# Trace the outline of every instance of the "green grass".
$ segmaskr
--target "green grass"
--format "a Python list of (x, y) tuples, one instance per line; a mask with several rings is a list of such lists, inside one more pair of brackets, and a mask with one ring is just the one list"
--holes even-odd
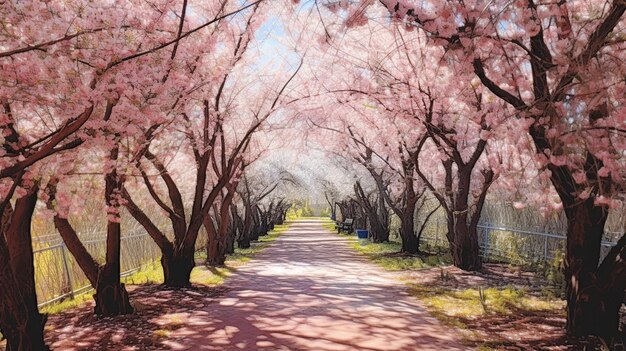
[(455, 289), (448, 287), (436, 287), (410, 283), (410, 294), (422, 301), (430, 314), (445, 324), (457, 328), (465, 343), (477, 346), (476, 350), (487, 351), (500, 350), (494, 347), (503, 341), (498, 339), (485, 339), (485, 335), (474, 330), (473, 321), (490, 316), (500, 319), (514, 321), (521, 312), (547, 311), (551, 314), (558, 315), (563, 313), (564, 301), (559, 299), (549, 299), (528, 294), (525, 290), (512, 287), (487, 288), (482, 290), (482, 299), (478, 289)]
[(128, 276), (121, 279), (122, 283), (131, 285), (146, 284), (155, 284), (163, 282), (164, 278), (163, 271), (161, 265), (160, 260), (155, 260), (144, 266), (134, 273)]
[(337, 230), (335, 227), (335, 222), (330, 220), (322, 223), (322, 227), (323, 227), (328, 230), (332, 232), (336, 231)]
[(351, 247), (362, 254), (366, 256), (375, 263), (385, 269), (391, 271), (397, 271), (416, 270), (434, 267), (450, 263), (449, 256), (428, 256), (424, 257), (404, 255), (392, 255), (401, 252), (401, 244), (396, 242), (377, 243), (373, 243), (366, 239), (361, 239), (351, 236), (349, 238)]
[(530, 295), (524, 290), (511, 287), (495, 288), (487, 288), (483, 290), (483, 298), (482, 302), (478, 289), (459, 289), (461, 290), (411, 284), (410, 294), (422, 300), (433, 314), (447, 317), (461, 317), (467, 319), (474, 319), (487, 314), (510, 315), (520, 310), (529, 311), (545, 311), (559, 309), (564, 303), (560, 300), (549, 300)]
[(85, 294), (78, 295), (71, 299), (67, 299), (57, 303), (50, 304), (41, 308), (39, 313), (46, 314), (56, 314), (66, 310), (78, 307), (89, 301), (93, 300), (92, 293), (87, 293)]

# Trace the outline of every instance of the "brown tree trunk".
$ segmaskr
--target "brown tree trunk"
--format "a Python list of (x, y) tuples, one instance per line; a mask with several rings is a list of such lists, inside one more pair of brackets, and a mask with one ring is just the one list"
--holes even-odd
[[(562, 202), (567, 219), (567, 241), (564, 273), (566, 284), (567, 314), (566, 329), (567, 333), (574, 336), (595, 335), (602, 337), (608, 343), (618, 334), (619, 322), (619, 309), (623, 299), (624, 285), (626, 280), (624, 262), (619, 254), (615, 254), (615, 250), (622, 250), (619, 243), (598, 269), (602, 237), (609, 210), (606, 206), (595, 205), (595, 196), (582, 201), (577, 195), (584, 191), (586, 185), (578, 185), (573, 179), (572, 170), (565, 166), (547, 165), (551, 172), (551, 181)], [(599, 177), (597, 171), (603, 166), (603, 162), (588, 151), (584, 168), (588, 181), (598, 187), (600, 193), (610, 194), (612, 182), (610, 177)], [(538, 151), (552, 148), (542, 125), (533, 125), (529, 130)], [(589, 116), (592, 121), (605, 115), (604, 111), (597, 116)]]
[(413, 214), (403, 213), (403, 216), (401, 216), (401, 225), (399, 231), (402, 243), (402, 252), (410, 254), (415, 254), (419, 253), (419, 243), (415, 235), (414, 228), (414, 218)]
[(605, 320), (601, 322), (597, 317), (602, 314), (604, 302), (601, 298), (601, 292), (597, 291), (596, 280), (596, 272), (599, 262), (601, 242), (604, 231), (604, 227), (608, 214), (607, 210), (593, 204), (593, 197), (583, 202), (571, 204), (566, 206), (567, 224), (567, 242), (565, 262), (565, 272), (567, 307), (567, 320), (566, 327), (568, 334), (580, 336), (607, 332), (609, 330), (602, 331), (597, 329), (600, 323), (604, 325), (614, 324), (611, 329), (616, 331), (618, 327), (617, 320)]
[(163, 254), (161, 261), (164, 274), (164, 285), (168, 287), (177, 288), (187, 287), (191, 286), (190, 279), (190, 275), (195, 265), (193, 250), (191, 250), (191, 253), (181, 253)]
[(251, 235), (250, 237), (251, 241), (258, 241), (261, 231), (261, 223), (260, 219), (259, 210), (253, 205), (251, 205), (251, 210), (252, 218), (253, 222), (251, 230)]
[(226, 257), (226, 249), (224, 243), (220, 240), (219, 236), (212, 219), (208, 215), (205, 219), (205, 223), (204, 225), (206, 229), (208, 237), (207, 239), (206, 252), (207, 256), (206, 261), (206, 266), (224, 266)]
[(10, 204), (6, 205), (2, 215), (2, 234), (0, 238), (0, 329), (7, 340), (7, 350), (14, 351), (49, 350), (44, 341), (44, 326), (48, 317), (39, 314), (35, 288), (31, 228), (32, 217), (37, 199), (38, 188), (34, 188), (26, 195), (15, 202), (15, 210), (13, 211)]
[[(93, 297), (96, 303), (94, 310), (94, 314), (105, 316), (114, 316), (133, 313), (134, 310), (130, 303), (128, 294), (124, 285), (120, 282), (121, 236), (121, 227), (119, 215), (120, 205), (119, 200), (116, 195), (121, 192), (122, 186), (121, 177), (117, 174), (117, 170), (115, 169), (105, 175), (105, 201), (109, 209), (114, 211), (111, 213), (107, 213), (108, 217), (112, 217), (107, 223), (106, 257), (104, 266), (99, 269), (97, 282), (95, 288), (96, 292)], [(114, 148), (109, 155), (111, 160), (117, 160), (118, 154), (118, 149)]]
[[(493, 180), (493, 172), (490, 170), (483, 173), (484, 177), (481, 193), (474, 203), (475, 207), (474, 211), (470, 216), (469, 209), (469, 196), (472, 173), (473, 166), (467, 165), (458, 167), (458, 188), (454, 197), (452, 213), (448, 213), (448, 228), (453, 231), (448, 236), (454, 266), (466, 271), (479, 271), (482, 267), (482, 261), (480, 255), (479, 249), (477, 228), (487, 191)], [(447, 188), (450, 189), (449, 181)], [(446, 169), (449, 173), (450, 168)]]
[(89, 253), (81, 242), (73, 228), (66, 219), (61, 218), (57, 215), (54, 220), (57, 229), (61, 235), (68, 249), (77, 262), (92, 286), (96, 291), (93, 297), (96, 303), (94, 310), (94, 314), (105, 316), (113, 316), (133, 313), (134, 311), (130, 303), (128, 294), (124, 285), (120, 281), (120, 268), (119, 264), (120, 254), (120, 244), (119, 223), (113, 223), (109, 222), (109, 226), (107, 236), (107, 263), (103, 266), (99, 266)]
[(454, 225), (453, 240), (450, 241), (450, 247), (454, 266), (466, 271), (480, 271), (482, 264), (479, 252), (479, 246), (476, 228), (471, 228), (467, 225), (466, 216), (459, 216), (460, 218), (457, 217)]
[(244, 232), (237, 240), (237, 247), (241, 249), (246, 249), (251, 247), (251, 243), (249, 235)]
[(225, 250), (227, 254), (233, 254), (235, 249), (235, 241), (240, 227), (241, 219), (238, 213), (236, 204), (231, 204), (230, 209), (230, 215), (231, 215), (228, 228), (226, 241), (225, 242)]
[[(612, 340), (623, 345), (624, 340), (620, 340), (619, 332), (620, 318), (620, 309), (624, 300), (624, 292), (626, 288), (626, 234), (623, 234), (618, 243), (609, 252), (598, 269), (596, 275), (599, 294), (598, 299), (599, 310), (595, 315), (597, 319), (596, 327), (597, 329), (596, 334), (606, 340), (612, 346)], [(623, 339), (623, 331), (621, 337)]]
[(244, 199), (244, 211), (245, 209), (243, 230), (240, 234), (239, 238), (237, 238), (237, 247), (241, 249), (245, 249), (250, 247), (251, 238), (252, 234), (253, 227), (252, 208), (250, 204)]
[(129, 296), (124, 284), (120, 282), (119, 269), (110, 267), (106, 265), (100, 269), (96, 286), (96, 292), (93, 297), (95, 301), (94, 313), (101, 316), (114, 316), (134, 313), (134, 309), (130, 303)]
[(45, 351), (50, 350), (44, 341), (44, 335), (43, 330), (47, 317), (40, 314), (36, 310), (16, 308), (13, 306), (2, 313), (8, 312), (7, 319), (13, 319), (17, 324), (6, 328), (2, 328), (2, 332), (7, 340), (6, 351)]

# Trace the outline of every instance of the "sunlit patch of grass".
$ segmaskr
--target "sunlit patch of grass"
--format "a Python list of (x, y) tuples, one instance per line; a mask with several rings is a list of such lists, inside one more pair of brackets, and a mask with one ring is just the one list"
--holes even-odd
[(350, 246), (357, 251), (363, 254), (375, 263), (387, 270), (393, 271), (416, 270), (444, 265), (449, 263), (449, 259), (444, 256), (428, 256), (424, 258), (418, 256), (402, 255), (398, 254), (401, 250), (401, 244), (396, 242), (373, 243), (366, 239), (359, 239), (352, 237), (350, 239)]
[(176, 329), (181, 326), (188, 324), (188, 315), (185, 313), (170, 313), (172, 314), (167, 314), (160, 317), (160, 318), (163, 323), (163, 328), (171, 330)]
[(157, 338), (158, 339), (165, 338), (169, 337), (169, 336), (171, 332), (167, 330), (159, 329), (154, 331), (153, 332), (153, 336)]
[(323, 228), (328, 230), (332, 232), (336, 231), (337, 229), (335, 227), (335, 222), (331, 221), (329, 222), (323, 222), (322, 225)]
[(76, 308), (81, 306), (87, 302), (93, 300), (91, 292), (86, 294), (76, 295), (74, 299), (67, 299), (57, 303), (53, 303), (45, 306), (40, 309), (40, 313), (47, 314), (55, 314), (71, 309)]
[(387, 254), (396, 253), (401, 251), (401, 244), (396, 242), (374, 243), (371, 242), (367, 239), (358, 239), (355, 237), (351, 237), (350, 240), (351, 241), (350, 246), (356, 250), (364, 254), (369, 255), (380, 255)]
[(447, 322), (460, 317), (466, 319), (474, 319), (487, 314), (508, 315), (521, 311), (549, 311), (562, 309), (563, 304), (562, 300), (548, 300), (527, 294), (524, 290), (511, 287), (499, 288), (487, 288), (482, 290), (482, 299), (478, 289), (464, 289), (458, 290), (412, 284), (410, 290), (412, 294), (424, 302), (432, 314)]
[(152, 332), (152, 336), (150, 341), (151, 345), (150, 346), (160, 345), (158, 344), (163, 340), (169, 338), (171, 332), (167, 330), (161, 329), (157, 329)]
[(477, 347), (477, 350), (489, 351), (500, 350), (501, 340), (497, 338), (492, 340), (485, 336), (480, 327), (476, 330), (474, 325), (485, 318), (491, 318), (513, 320), (521, 313), (546, 312), (552, 315), (558, 315), (563, 313), (564, 301), (548, 299), (529, 294), (525, 290), (512, 287), (506, 287), (478, 289), (456, 289), (448, 287), (428, 286), (409, 283), (410, 293), (424, 303), (429, 313), (445, 324), (457, 328), (464, 341)]
[(225, 267), (218, 267), (196, 266), (192, 271), (190, 277), (191, 283), (196, 284), (210, 286), (217, 286), (223, 283), (224, 281), (232, 272), (229, 268)]
[(158, 260), (154, 260), (154, 261), (144, 266), (139, 270), (130, 275), (123, 278), (121, 280), (123, 283), (132, 285), (145, 284), (158, 284), (164, 282), (164, 276), (162, 266)]

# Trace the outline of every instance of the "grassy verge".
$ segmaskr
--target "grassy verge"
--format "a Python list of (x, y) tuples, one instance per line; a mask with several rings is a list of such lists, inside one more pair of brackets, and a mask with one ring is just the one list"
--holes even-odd
[(525, 290), (513, 287), (502, 287), (454, 289), (447, 287), (439, 287), (410, 284), (410, 293), (424, 302), (431, 313), (440, 319), (461, 328), (467, 327), (461, 320), (472, 320), (489, 315), (494, 316), (505, 316), (524, 311), (528, 312), (537, 311), (552, 311), (563, 306), (561, 300), (552, 300), (528, 294)]
[(332, 232), (336, 232), (337, 229), (335, 227), (335, 221), (333, 221), (327, 218), (325, 218), (325, 219), (322, 223), (322, 227)]
[(348, 237), (350, 247), (369, 258), (372, 261), (383, 268), (390, 271), (405, 271), (416, 270), (435, 267), (447, 264), (451, 261), (449, 256), (425, 255), (421, 256), (400, 254), (401, 248), (401, 244), (396, 242), (377, 243), (373, 243), (366, 239), (358, 239), (353, 236)]
[[(439, 287), (411, 283), (409, 292), (424, 303), (429, 313), (446, 325), (457, 328), (460, 332), (464, 343), (481, 351), (508, 350), (516, 346), (519, 341), (535, 338), (538, 330), (545, 326), (545, 320), (564, 315), (563, 308), (565, 303), (561, 300), (532, 295), (523, 289), (512, 287), (465, 288)], [(509, 327), (501, 328), (502, 324)]]
[[(275, 240), (288, 229), (288, 225), (276, 225), (274, 229), (265, 236), (260, 237), (258, 242), (253, 242), (251, 248), (243, 249), (236, 248), (234, 254), (227, 256), (224, 267), (208, 267), (202, 264), (206, 257), (206, 251), (201, 251), (197, 252), (195, 258), (198, 265), (192, 270), (190, 279), (192, 284), (196, 284), (208, 286), (218, 286), (239, 267), (250, 261), (254, 256), (268, 246), (270, 242)], [(143, 266), (136, 272), (128, 276), (121, 279), (122, 283), (129, 285), (154, 284), (159, 284), (163, 282), (164, 278), (163, 271), (159, 260), (155, 260)], [(61, 302), (44, 306), (41, 310), (42, 313), (53, 314), (77, 307), (92, 299), (92, 292), (79, 295), (72, 299), (65, 300)]]
[(78, 307), (89, 301), (93, 301), (92, 293), (86, 293), (84, 294), (78, 295), (71, 299), (67, 299), (57, 303), (53, 303), (40, 308), (40, 313), (47, 314), (54, 314), (70, 309)]

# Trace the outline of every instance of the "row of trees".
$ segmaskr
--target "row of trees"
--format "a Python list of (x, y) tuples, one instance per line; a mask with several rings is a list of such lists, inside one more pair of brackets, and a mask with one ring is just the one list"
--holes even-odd
[[(491, 187), (519, 208), (531, 204), (545, 212), (564, 211), (567, 218), (567, 248), (565, 258), (565, 279), (567, 283), (567, 331), (574, 335), (597, 334), (609, 340), (618, 333), (619, 310), (626, 285), (626, 237), (622, 237), (601, 262), (600, 250), (605, 224), (612, 210), (623, 211), (626, 177), (624, 170), (626, 142), (625, 74), (624, 13), (626, 6), (622, 1), (536, 2), (429, 1), (419, 2), (385, 0), (354, 3), (327, 3), (323, 26), (315, 34), (320, 49), (313, 72), (326, 78), (321, 86), (313, 87), (305, 93), (324, 102), (306, 106), (311, 126), (323, 131), (320, 144), (333, 146), (333, 152), (361, 166), (352, 199), (368, 219), (374, 240), (385, 240), (387, 228), (384, 223), (388, 205), (400, 218), (403, 252), (419, 252), (413, 216), (423, 198), (434, 197), (446, 215), (449, 245), (455, 265), (466, 270), (479, 270), (477, 223)], [(349, 217), (355, 214), (349, 201), (340, 206)], [(364, 175), (368, 179), (369, 191), (363, 191)], [(378, 20), (391, 15), (391, 22)]]
[[(291, 13), (292, 4), (220, 0), (200, 3), (127, 0), (113, 4), (54, 1), (7, 3), (0, 10), (5, 25), (0, 29), (0, 101), (1, 105), (0, 216), (0, 327), (12, 350), (45, 349), (42, 333), (46, 318), (38, 313), (34, 286), (31, 223), (34, 213), (47, 212), (96, 290), (97, 311), (104, 314), (128, 313), (132, 308), (119, 277), (121, 215), (128, 213), (142, 225), (161, 250), (166, 286), (187, 286), (199, 231), (204, 228), (210, 237), (206, 253), (218, 265), (235, 244), (245, 247), (268, 228), (271, 217), (283, 216), (287, 204), (272, 196), (274, 181), (289, 183), (289, 174), (253, 181), (250, 168), (265, 156), (272, 143), (300, 141), (299, 135), (271, 137), (271, 129), (293, 117), (296, 126), (305, 119), (311, 133), (306, 139), (348, 160), (359, 181), (339, 184), (340, 193), (354, 193), (352, 201), (340, 202), (341, 211), (364, 212), (376, 241), (387, 241), (389, 208), (401, 218), (402, 250), (413, 254), (420, 250), (413, 215), (432, 196), (446, 214), (449, 244), (455, 265), (467, 270), (481, 269), (476, 228), (487, 194), (494, 189), (520, 207), (530, 203), (545, 211), (564, 211), (568, 220), (565, 272), (568, 300), (567, 330), (576, 335), (593, 333), (609, 338), (617, 333), (619, 308), (626, 285), (625, 237), (600, 263), (600, 244), (608, 215), (624, 201), (626, 142), (624, 4), (623, 0), (538, 2), (533, 0), (508, 2), (371, 0), (317, 2), (300, 6), (303, 16)], [(268, 18), (283, 20), (306, 55), (307, 65), (287, 54), (284, 68), (260, 59), (259, 30)], [(102, 198), (101, 220), (107, 231), (107, 252), (104, 262), (97, 262), (81, 244), (76, 222), (87, 193)]]
[[(4, 24), (0, 36), (0, 89), (2, 144), (0, 171), (1, 212), (0, 265), (0, 330), (7, 340), (7, 350), (46, 350), (43, 333), (46, 317), (39, 313), (35, 289), (31, 225), (34, 216), (48, 215), (67, 246), (95, 290), (96, 314), (115, 315), (133, 312), (125, 287), (120, 281), (120, 240), (124, 232), (120, 218), (127, 211), (146, 231), (160, 248), (166, 287), (188, 287), (199, 233), (204, 227), (209, 238), (206, 248), (208, 265), (223, 264), (225, 255), (233, 250), (235, 240), (243, 248), (283, 220), (288, 204), (275, 191), (285, 179), (264, 180), (264, 192), (251, 185), (251, 165), (262, 157), (272, 125), (271, 117), (281, 108), (286, 91), (300, 67), (288, 67), (274, 76), (280, 84), (267, 85), (259, 77), (260, 67), (251, 67), (259, 47), (255, 34), (275, 4), (264, 4), (262, 0), (247, 3), (225, 0), (197, 3), (160, 1), (149, 3), (131, 0), (111, 4), (100, 2), (68, 4), (64, 1), (5, 3), (0, 10)], [(106, 256), (101, 263), (86, 248), (77, 229), (82, 214), (81, 203), (94, 194), (102, 199), (100, 221), (106, 229)]]

